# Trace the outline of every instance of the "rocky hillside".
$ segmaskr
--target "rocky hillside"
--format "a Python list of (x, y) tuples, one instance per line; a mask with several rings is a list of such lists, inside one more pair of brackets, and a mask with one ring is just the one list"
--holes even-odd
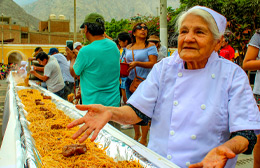
[(14, 2), (12, 1), (14, 0), (0, 0), (0, 11), (1, 11), (0, 15), (3, 13), (4, 16), (7, 16), (12, 18), (12, 24), (15, 24), (13, 23), (23, 26), (28, 26), (29, 24), (30, 30), (36, 30), (38, 29), (38, 25), (40, 20), (35, 17), (32, 16), (26, 13), (26, 11)]
[[(99, 13), (103, 15), (108, 22), (113, 18), (117, 19), (129, 18), (138, 14), (149, 16), (147, 15), (153, 15), (153, 16), (157, 15), (157, 8), (159, 10), (160, 0), (77, 0), (77, 28), (82, 23), (86, 14), (93, 12)], [(74, 16), (73, 18), (74, 10), (74, 0), (39, 0), (31, 4), (23, 6), (26, 12), (36, 17), (41, 20), (47, 20), (50, 14), (54, 14), (58, 17), (60, 15), (65, 15), (66, 19), (71, 19), (71, 30), (73, 30)], [(173, 6), (171, 7), (176, 8), (180, 5), (179, 0), (168, 0), (168, 6)]]

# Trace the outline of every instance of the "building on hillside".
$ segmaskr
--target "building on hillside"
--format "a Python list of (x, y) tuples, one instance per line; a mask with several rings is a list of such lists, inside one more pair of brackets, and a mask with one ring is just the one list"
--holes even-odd
[(39, 26), (39, 32), (62, 32), (67, 33), (65, 32), (70, 32), (70, 20), (66, 20), (64, 15), (59, 15), (58, 19), (56, 19), (56, 15), (52, 14), (51, 14), (48, 21), (40, 21)]
[[(57, 19), (56, 15), (52, 14), (47, 21), (41, 21), (39, 24), (39, 31), (30, 31), (28, 27), (30, 26), (25, 27), (21, 26), (12, 21), (11, 17), (2, 16), (0, 20), (0, 45), (1, 43), (0, 52), (0, 62), (6, 63), (18, 63), (22, 60), (27, 60), (30, 56), (31, 58), (35, 48), (41, 46), (47, 53), (49, 48), (53, 47), (57, 47), (61, 52), (65, 52), (66, 40), (74, 40), (74, 33), (70, 31), (70, 20), (66, 20), (64, 15), (60, 15)], [(83, 37), (83, 33), (79, 32), (77, 34), (77, 41), (84, 41)]]
[[(10, 17), (2, 17), (1, 20), (1, 29), (2, 33), (0, 34), (0, 41), (2, 41), (2, 35), (3, 33), (3, 41), (6, 43), (11, 41), (11, 43), (16, 44), (51, 44), (64, 45), (66, 44), (66, 40), (73, 40), (74, 38), (74, 33), (70, 31), (70, 20), (66, 20), (64, 15), (60, 15), (57, 19), (55, 14), (51, 14), (48, 20), (46, 21), (41, 21), (39, 24), (39, 30), (37, 31), (30, 31), (28, 27), (23, 27), (19, 25), (16, 25), (16, 23), (12, 23), (12, 21)], [(80, 31), (77, 34), (77, 41), (83, 41), (83, 35)]]
[(6, 17), (2, 16), (1, 19), (1, 28), (0, 41), (2, 42), (3, 39), (4, 43), (21, 43), (21, 40), (22, 32), (27, 31), (28, 33), (28, 28), (24, 27), (19, 26), (21, 25), (16, 25), (14, 21), (14, 23), (12, 23), (11, 17)]

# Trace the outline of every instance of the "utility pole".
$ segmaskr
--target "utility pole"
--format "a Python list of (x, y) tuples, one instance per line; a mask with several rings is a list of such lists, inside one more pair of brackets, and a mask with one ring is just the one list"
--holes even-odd
[(28, 29), (28, 37), (27, 35), (28, 42), (26, 43), (30, 44), (30, 26), (29, 21), (27, 21)]
[(4, 36), (3, 38), (4, 35), (3, 30), (4, 32), (3, 27), (3, 15), (4, 15), (2, 12), (2, 37), (1, 41), (2, 47), (2, 62), (4, 65), (4, 51), (3, 47), (4, 43)]
[(160, 36), (161, 44), (165, 46), (168, 50), (168, 39), (167, 24), (167, 0), (160, 0)]
[(77, 36), (76, 25), (76, 0), (74, 0), (74, 42), (78, 41), (77, 40)]

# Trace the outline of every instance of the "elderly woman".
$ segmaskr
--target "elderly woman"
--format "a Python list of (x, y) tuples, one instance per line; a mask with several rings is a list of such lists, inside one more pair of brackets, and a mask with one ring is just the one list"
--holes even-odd
[(173, 56), (164, 59), (154, 66), (147, 78), (138, 88), (128, 101), (128, 105), (119, 108), (107, 107), (99, 105), (77, 106), (78, 109), (85, 110), (89, 112), (83, 117), (69, 124), (68, 128), (84, 123), (86, 123), (71, 137), (75, 139), (84, 132), (86, 133), (78, 141), (83, 142), (93, 131), (94, 133), (91, 140), (94, 140), (102, 127), (110, 120), (124, 124), (140, 123), (145, 122), (151, 119), (150, 139), (148, 145), (148, 147), (171, 161), (181, 167), (199, 168), (203, 167), (234, 168), (236, 163), (236, 155), (240, 153), (251, 153), (256, 140), (254, 130), (260, 130), (260, 115), (249, 84), (247, 76), (243, 70), (238, 66), (230, 61), (218, 56), (217, 52), (220, 48), (226, 24), (225, 17), (214, 11), (206, 7), (196, 6), (183, 13), (179, 18), (178, 23), (179, 36), (178, 39), (178, 52)]

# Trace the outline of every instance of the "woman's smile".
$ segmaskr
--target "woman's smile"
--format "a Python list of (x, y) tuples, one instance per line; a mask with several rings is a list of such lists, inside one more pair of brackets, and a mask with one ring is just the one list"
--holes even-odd
[(185, 46), (185, 48), (184, 46), (182, 50), (197, 50), (197, 48), (189, 46)]

